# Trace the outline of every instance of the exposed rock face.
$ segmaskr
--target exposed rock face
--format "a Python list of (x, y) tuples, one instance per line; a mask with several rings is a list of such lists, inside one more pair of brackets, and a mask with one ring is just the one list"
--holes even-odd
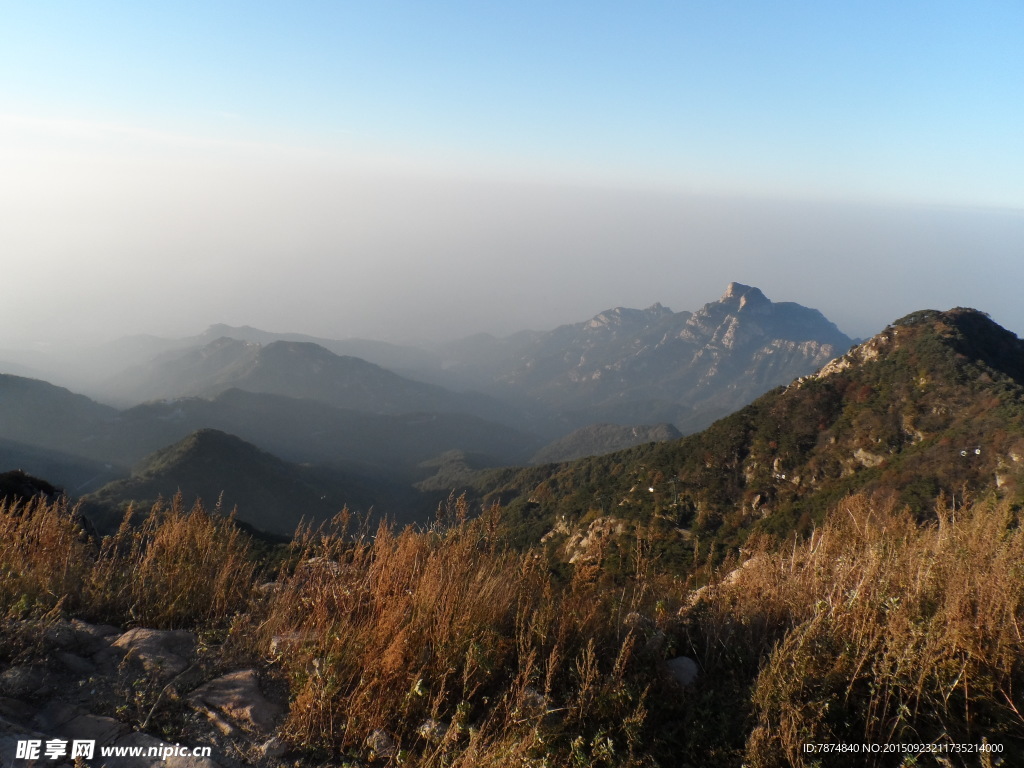
[(48, 682), (45, 669), (37, 666), (17, 665), (9, 668), (0, 673), (0, 695), (15, 698), (37, 698), (51, 691), (52, 687)]
[(565, 557), (569, 563), (581, 565), (591, 563), (598, 563), (602, 556), (604, 546), (614, 537), (620, 536), (627, 530), (625, 521), (612, 517), (600, 517), (589, 524), (585, 531), (581, 531), (570, 536), (564, 547)]
[[(289, 747), (275, 734), (286, 712), (284, 691), (278, 693), (279, 702), (261, 686), (254, 669), (238, 670), (209, 679), (220, 663), (203, 653), (191, 632), (135, 628), (125, 632), (113, 627), (72, 620), (42, 626), (31, 621), (7, 623), (2, 631), (38, 642), (49, 652), (44, 661), (25, 665), (0, 665), (0, 768), (74, 768), (69, 746), (76, 740), (93, 743), (94, 755), (84, 763), (97, 768), (278, 768)], [(168, 742), (154, 735), (165, 727), (150, 721), (155, 710), (182, 712), (173, 721), (179, 742)], [(18, 742), (32, 739), (40, 743), (38, 760), (16, 758)], [(143, 748), (141, 755), (102, 756), (103, 748)], [(65, 753), (52, 759), (45, 755), (46, 742), (65, 741)], [(393, 754), (394, 744), (385, 733), (377, 747), (377, 755)], [(191, 755), (192, 748), (209, 749), (210, 756)], [(78, 659), (77, 664), (67, 664), (64, 657)], [(156, 748), (156, 756), (148, 756), (149, 748)]]
[(206, 710), (217, 721), (221, 715), (249, 730), (266, 734), (270, 733), (283, 713), (282, 708), (265, 697), (260, 688), (256, 672), (250, 669), (227, 674), (198, 687), (190, 696), (193, 706)]
[[(133, 696), (146, 690), (160, 691), (156, 703), (178, 696), (173, 686), (182, 682), (181, 674), (194, 657), (197, 642), (191, 632), (136, 628), (123, 633), (117, 628), (74, 620), (57, 622), (44, 627), (28, 622), (14, 622), (4, 628), (15, 636), (35, 634), (49, 654), (44, 662), (0, 668), (0, 768), (31, 768), (42, 765), (71, 768), (74, 762), (70, 746), (77, 740), (92, 744), (93, 754), (85, 763), (100, 768), (148, 768), (155, 765), (182, 768), (220, 768), (220, 763), (209, 757), (192, 756), (184, 750), (211, 744), (209, 735), (197, 732), (182, 739), (183, 744), (171, 744), (110, 715), (133, 712), (139, 703)], [(38, 741), (38, 759), (16, 759), (18, 742)], [(103, 756), (102, 748), (143, 748), (141, 755)], [(51, 757), (44, 752), (48, 742), (59, 752)], [(161, 750), (155, 757), (147, 754), (150, 747)], [(146, 715), (135, 713), (141, 721)]]
[(139, 665), (146, 672), (165, 681), (181, 673), (188, 667), (189, 659), (195, 650), (196, 638), (192, 633), (181, 630), (159, 630), (136, 628), (125, 633), (112, 643), (112, 647), (124, 651), (127, 661)]

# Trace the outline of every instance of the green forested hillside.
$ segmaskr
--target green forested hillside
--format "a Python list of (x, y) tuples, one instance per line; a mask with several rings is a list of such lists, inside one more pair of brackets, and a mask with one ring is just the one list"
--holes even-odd
[(605, 456), (522, 470), (505, 470), (478, 477), (476, 489), (485, 500), (501, 500), (518, 516), (520, 542), (534, 541), (557, 527), (565, 534), (602, 516), (655, 525), (662, 547), (685, 568), (704, 560), (713, 546), (721, 554), (739, 547), (755, 532), (779, 538), (808, 533), (838, 499), (854, 491), (887, 490), (921, 516), (927, 515), (939, 493), (954, 499), (965, 491), (994, 490), (1015, 499), (1024, 459), (1024, 344), (976, 310), (957, 309), (946, 312), (924, 311), (906, 317), (813, 375), (771, 392), (700, 433), (675, 442), (652, 444)]

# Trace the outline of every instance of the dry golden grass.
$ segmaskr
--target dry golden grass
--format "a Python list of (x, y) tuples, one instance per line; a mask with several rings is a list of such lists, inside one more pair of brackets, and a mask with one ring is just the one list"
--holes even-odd
[[(709, 765), (731, 766), (898, 765), (901, 758), (834, 755), (816, 762), (803, 752), (804, 743), (1003, 743), (1006, 757), (1024, 748), (1024, 535), (1020, 513), (1005, 502), (979, 501), (955, 509), (940, 503), (933, 523), (921, 524), (884, 497), (851, 496), (810, 537), (780, 550), (753, 543), (744, 563), (695, 593), (649, 558), (651, 544), (639, 530), (632, 553), (618, 562), (615, 579), (592, 565), (560, 580), (540, 555), (502, 546), (500, 510), (493, 508), (469, 520), (464, 500), (452, 500), (443, 518), (428, 530), (351, 529), (347, 512), (325, 530), (300, 530), (277, 580), (261, 588), (248, 539), (225, 516), (174, 500), (97, 545), (84, 535), (63, 503), (0, 507), (0, 610), (8, 617), (75, 615), (119, 624), (230, 630), (224, 654), (261, 660), (288, 685), (291, 702), (282, 736), (313, 754), (367, 758), (418, 768)], [(698, 683), (682, 691), (666, 680), (660, 662), (680, 653), (694, 655), (702, 671)], [(949, 764), (986, 765), (986, 755)]]
[(94, 548), (87, 539), (63, 501), (51, 504), (41, 498), (26, 504), (0, 502), (0, 613), (21, 616), (46, 612), (62, 602), (70, 609), (81, 606), (82, 585), (94, 553)]
[(135, 526), (130, 509), (116, 533), (104, 540), (86, 583), (87, 602), (92, 615), (157, 628), (226, 626), (235, 614), (246, 611), (257, 569), (251, 558), (249, 539), (218, 510), (209, 514), (199, 502), (186, 511), (179, 494), (166, 506), (159, 503)]
[(338, 530), (304, 538), (297, 566), (262, 608), (258, 628), (244, 627), (238, 633), (264, 654), (275, 642), (294, 697), (285, 731), (293, 743), (332, 751), (361, 752), (379, 730), (410, 751), (404, 758), (407, 765), (542, 765), (546, 755), (574, 756), (578, 765), (633, 765), (645, 717), (646, 692), (657, 666), (642, 657), (636, 637), (621, 622), (637, 589), (611, 594), (591, 583), (556, 584), (539, 556), (502, 549), (496, 540), (497, 508), (476, 519), (397, 533), (384, 524), (374, 534), (351, 541)]
[[(807, 742), (940, 743), (1004, 743), (1014, 753), (1024, 744), (1024, 636), (1024, 534), (1019, 513), (1003, 502), (981, 501), (955, 509), (940, 503), (935, 523), (921, 525), (889, 500), (855, 496), (840, 504), (820, 531), (788, 553), (760, 553), (704, 599), (715, 607), (707, 613), (725, 625), (742, 623), (759, 633), (765, 660), (751, 693), (757, 723), (747, 742), (747, 763), (752, 766), (854, 765), (895, 764), (892, 755), (880, 756), (876, 764), (864, 755), (807, 758), (802, 746)], [(714, 619), (705, 626), (720, 631)]]
[(167, 507), (157, 505), (135, 526), (129, 511), (117, 533), (98, 544), (89, 538), (64, 500), (50, 504), (40, 499), (26, 505), (0, 505), (0, 611), (13, 616), (41, 615), (59, 605), (66, 612), (125, 625), (142, 625), (161, 628), (174, 627), (227, 626), (234, 614), (246, 609), (256, 573), (250, 554), (248, 539), (228, 519), (218, 513), (208, 514), (199, 503), (185, 511), (178, 497)]

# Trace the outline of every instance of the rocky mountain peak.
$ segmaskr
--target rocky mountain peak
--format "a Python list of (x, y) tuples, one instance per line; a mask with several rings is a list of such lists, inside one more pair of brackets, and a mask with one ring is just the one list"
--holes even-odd
[(725, 292), (720, 299), (721, 303), (737, 301), (741, 307), (747, 303), (757, 303), (770, 302), (765, 295), (759, 288), (742, 284), (737, 282), (731, 282), (727, 287)]
[(936, 358), (939, 349), (954, 354), (961, 359), (983, 364), (992, 370), (1009, 376), (1019, 383), (1024, 383), (1024, 342), (996, 323), (985, 313), (975, 309), (958, 307), (947, 311), (923, 310), (915, 312), (895, 321), (878, 334), (854, 347), (842, 356), (832, 361), (816, 374), (816, 378), (823, 379), (893, 354), (898, 350), (912, 357), (926, 359)]
[(617, 307), (601, 312), (583, 325), (585, 329), (616, 327), (631, 327), (639, 328), (656, 321), (664, 317), (673, 315), (672, 310), (665, 307), (661, 303), (656, 303), (644, 310), (622, 307)]

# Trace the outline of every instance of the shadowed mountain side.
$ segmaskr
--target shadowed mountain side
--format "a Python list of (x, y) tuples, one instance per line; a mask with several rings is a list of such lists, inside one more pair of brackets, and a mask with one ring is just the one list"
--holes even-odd
[(84, 498), (86, 514), (101, 532), (109, 532), (120, 520), (119, 508), (132, 500), (142, 509), (160, 498), (169, 499), (180, 491), (187, 504), (198, 498), (211, 505), (220, 497), (222, 511), (226, 513), (237, 506), (239, 520), (262, 531), (287, 536), (293, 533), (300, 520), (321, 521), (328, 519), (347, 505), (355, 509), (368, 510), (375, 500), (375, 490), (358, 478), (322, 467), (314, 468), (286, 462), (234, 436), (212, 429), (203, 429), (168, 447), (153, 453), (136, 467), (129, 478), (111, 483)]
[(229, 389), (210, 400), (198, 398), (151, 402), (121, 412), (47, 382), (0, 374), (0, 439), (7, 442), (0, 455), (11, 467), (32, 466), (35, 473), (52, 478), (71, 491), (99, 474), (106, 483), (148, 454), (204, 427), (221, 429), (295, 461), (310, 462), (356, 461), (387, 466), (398, 473), (449, 450), (461, 450), (489, 457), (491, 465), (523, 464), (539, 446), (539, 440), (509, 427), (466, 414), (439, 413), (374, 414), (336, 408), (318, 401)]
[(610, 453), (648, 442), (662, 442), (681, 438), (682, 434), (671, 424), (664, 423), (655, 425), (644, 425), (632, 427), (612, 424), (597, 424), (581, 428), (560, 439), (549, 444), (532, 456), (531, 463), (539, 464), (569, 461), (585, 457)]
[(288, 460), (303, 462), (349, 461), (384, 467), (400, 476), (419, 463), (449, 450), (464, 450), (488, 456), (490, 466), (522, 463), (537, 448), (537, 440), (507, 427), (464, 414), (425, 414), (379, 415), (339, 409), (317, 401), (230, 389), (209, 400), (194, 398), (148, 403), (123, 411), (113, 428), (96, 440), (95, 450), (128, 464), (203, 427), (226, 431)]
[(16, 468), (35, 476), (44, 478), (65, 489), (72, 497), (94, 491), (105, 484), (130, 474), (126, 467), (44, 448), (40, 448), (9, 440), (0, 439), (0, 468)]
[(39, 380), (0, 374), (0, 438), (32, 446), (71, 453), (82, 456), (89, 456), (93, 436), (105, 432), (117, 417), (116, 409), (95, 402), (84, 396)]
[(19, 470), (14, 470), (0, 473), (0, 503), (24, 503), (29, 502), (39, 497), (51, 502), (57, 499), (61, 493), (59, 488), (46, 481)]
[(360, 358), (337, 355), (321, 346), (307, 342), (275, 341), (265, 346), (225, 337), (213, 341), (202, 347), (167, 353), (147, 364), (124, 372), (108, 384), (109, 396), (123, 402), (194, 396), (210, 397), (231, 388), (254, 392), (312, 399), (340, 408), (375, 413), (394, 414), (420, 412), (469, 414), (507, 424), (521, 425), (525, 418), (518, 410), (479, 393), (456, 393), (436, 385), (413, 381)]
[(490, 473), (479, 487), (487, 498), (505, 500), (522, 517), (523, 533), (531, 540), (555, 528), (555, 520), (580, 521), (602, 514), (636, 520), (659, 521), (675, 532), (679, 557), (695, 558), (710, 545), (735, 547), (756, 531), (784, 537), (810, 528), (838, 498), (856, 490), (892, 492), (921, 515), (928, 515), (939, 492), (959, 499), (965, 490), (992, 491), (1024, 499), (1024, 343), (976, 310), (957, 309), (946, 312), (922, 311), (904, 318), (814, 374), (770, 393), (704, 431), (678, 441), (642, 446), (622, 452), (565, 464)]

